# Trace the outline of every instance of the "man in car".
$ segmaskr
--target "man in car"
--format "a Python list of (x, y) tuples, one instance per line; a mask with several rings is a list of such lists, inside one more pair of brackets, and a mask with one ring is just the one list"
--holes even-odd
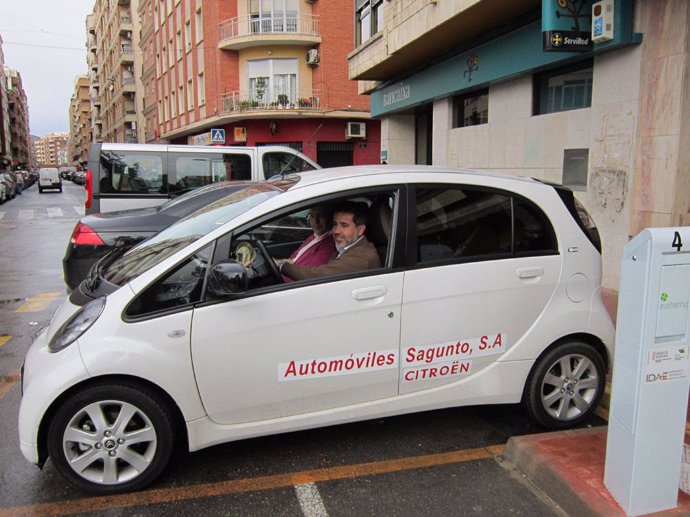
[(376, 268), (381, 266), (379, 257), (375, 247), (364, 235), (367, 222), (367, 207), (364, 203), (344, 202), (335, 209), (333, 219), (332, 232), (336, 247), (336, 253), (327, 263), (319, 266), (307, 266), (295, 264), (289, 259), (283, 262), (281, 266), (281, 273), (295, 280), (301, 280), (341, 274)]

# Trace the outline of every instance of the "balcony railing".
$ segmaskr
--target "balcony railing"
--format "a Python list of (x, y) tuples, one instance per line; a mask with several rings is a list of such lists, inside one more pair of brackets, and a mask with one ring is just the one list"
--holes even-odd
[[(310, 38), (319, 37), (319, 21), (318, 16), (293, 13), (287, 13), (282, 16), (242, 16), (221, 22), (220, 31), (221, 47), (224, 40), (239, 38), (244, 38), (255, 36), (260, 37), (268, 35), (275, 35), (294, 36), (298, 38)], [(228, 40), (228, 44), (232, 44), (232, 42)]]
[(320, 93), (318, 90), (284, 92), (285, 93), (266, 90), (260, 95), (255, 91), (236, 91), (222, 96), (222, 112), (229, 113), (247, 111), (298, 110), (321, 110)]

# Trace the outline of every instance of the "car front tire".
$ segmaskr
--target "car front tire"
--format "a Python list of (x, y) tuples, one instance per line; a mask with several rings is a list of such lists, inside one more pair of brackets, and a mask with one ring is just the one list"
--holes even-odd
[(558, 345), (543, 356), (535, 363), (526, 383), (523, 402), (530, 416), (543, 426), (552, 429), (562, 429), (576, 426), (591, 416), (596, 409), (605, 390), (606, 372), (604, 361), (599, 353), (588, 343), (577, 341), (569, 341)]
[(40, 186), (39, 188), (39, 193), (42, 194), (43, 192), (43, 190)]
[(108, 383), (87, 388), (68, 398), (57, 410), (48, 430), (48, 451), (57, 469), (72, 485), (81, 490), (104, 495), (141, 489), (156, 479), (168, 463), (172, 452), (175, 435), (172, 416), (166, 403), (152, 391), (145, 387), (127, 383)]

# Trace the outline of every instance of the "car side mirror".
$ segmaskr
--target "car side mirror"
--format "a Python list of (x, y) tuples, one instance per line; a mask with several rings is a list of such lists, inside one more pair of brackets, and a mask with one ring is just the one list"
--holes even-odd
[(215, 265), (211, 268), (208, 286), (209, 291), (214, 295), (222, 297), (238, 293), (245, 292), (248, 288), (248, 281), (247, 272), (244, 266), (233, 260), (226, 260)]

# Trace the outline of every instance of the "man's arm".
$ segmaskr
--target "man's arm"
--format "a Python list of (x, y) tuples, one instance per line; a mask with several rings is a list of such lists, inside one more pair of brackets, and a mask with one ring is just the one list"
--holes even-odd
[(287, 276), (296, 280), (301, 280), (317, 278), (326, 276), (344, 274), (373, 268), (380, 267), (380, 263), (374, 247), (369, 242), (368, 245), (356, 246), (346, 252), (339, 259), (334, 259), (323, 265), (310, 267), (297, 265), (285, 262), (281, 268), (281, 272)]

